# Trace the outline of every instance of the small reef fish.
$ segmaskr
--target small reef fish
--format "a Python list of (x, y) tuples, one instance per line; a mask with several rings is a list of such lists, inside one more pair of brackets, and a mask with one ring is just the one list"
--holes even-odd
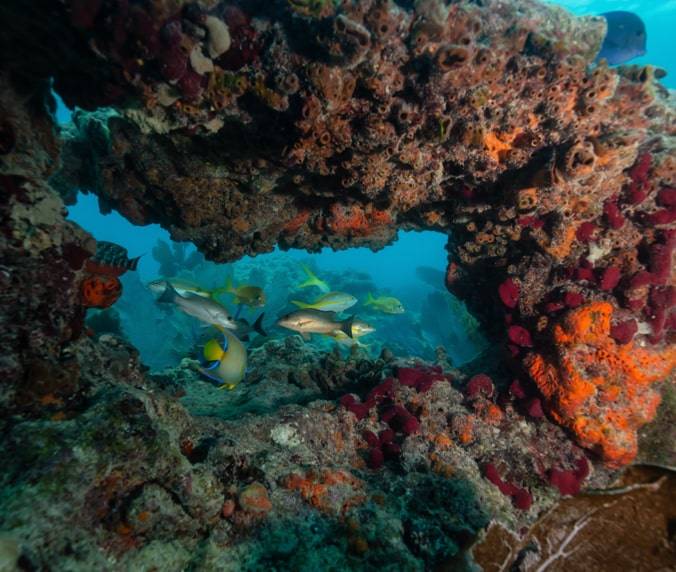
[(621, 64), (640, 56), (645, 55), (647, 36), (645, 25), (639, 16), (631, 12), (623, 11), (611, 11), (600, 15), (607, 20), (607, 31), (601, 49), (597, 55), (597, 61), (605, 58), (610, 65)]
[(109, 276), (119, 276), (123, 274), (128, 270), (136, 270), (139, 261), (141, 257), (129, 258), (127, 249), (114, 243), (106, 241), (97, 241), (96, 251), (93, 257), (86, 261), (85, 268), (89, 273), (101, 274)]
[(235, 332), (242, 341), (248, 341), (251, 332), (255, 332), (263, 337), (267, 337), (267, 334), (263, 328), (262, 322), (264, 317), (264, 313), (261, 313), (253, 324), (243, 318), (236, 318), (235, 321), (237, 325)]
[(233, 390), (243, 379), (247, 368), (247, 355), (246, 348), (236, 336), (227, 330), (223, 330), (221, 342), (215, 338), (208, 341), (204, 346), (203, 355), (206, 362), (205, 367), (198, 368), (202, 374), (221, 384), (221, 389)]
[(179, 295), (184, 297), (191, 294), (206, 298), (212, 298), (226, 290), (223, 288), (219, 288), (211, 290), (204, 289), (197, 285), (189, 281), (178, 278), (173, 278), (169, 279), (161, 278), (148, 283), (148, 287), (154, 294), (159, 295), (163, 294), (166, 288), (167, 283), (169, 283)]
[(355, 305), (357, 301), (355, 297), (349, 294), (341, 292), (330, 292), (320, 297), (313, 302), (309, 303), (294, 300), (290, 302), (302, 309), (314, 309), (324, 311), (331, 311), (339, 313)]
[(265, 305), (266, 300), (264, 292), (261, 287), (250, 285), (241, 285), (236, 287), (234, 286), (231, 278), (228, 278), (224, 291), (234, 296), (234, 303), (238, 305), (242, 304), (253, 307), (260, 307)]
[(326, 293), (330, 293), (330, 288), (328, 284), (324, 281), (317, 277), (308, 266), (303, 264), (302, 267), (303, 270), (307, 276), (306, 280), (297, 286), (297, 288), (304, 288), (314, 286), (318, 288), (321, 292)]
[(226, 308), (214, 300), (193, 294), (188, 293), (184, 296), (180, 296), (170, 283), (167, 283), (164, 291), (157, 301), (161, 303), (172, 303), (179, 307), (183, 312), (207, 324), (226, 329), (235, 330), (237, 327), (235, 320), (231, 317)]
[(277, 321), (277, 325), (290, 330), (300, 333), (305, 340), (310, 340), (310, 334), (315, 334), (334, 335), (336, 331), (341, 331), (349, 337), (353, 337), (352, 327), (354, 320), (354, 315), (344, 320), (336, 320), (336, 312), (330, 312), (313, 309), (303, 309), (292, 312), (284, 316)]
[(379, 311), (389, 314), (401, 314), (405, 312), (405, 310), (402, 304), (397, 298), (385, 296), (381, 296), (374, 298), (371, 293), (368, 293), (366, 301), (364, 302), (364, 306), (370, 306)]

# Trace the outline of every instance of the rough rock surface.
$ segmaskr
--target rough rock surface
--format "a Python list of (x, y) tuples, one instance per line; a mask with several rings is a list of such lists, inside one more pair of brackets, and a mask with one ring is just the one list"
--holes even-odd
[[(632, 461), (641, 442), (649, 462), (669, 464), (674, 444), (644, 425), (656, 414), (664, 384), (673, 382), (675, 202), (674, 105), (652, 68), (591, 66), (604, 31), (599, 19), (579, 19), (529, 0), (384, 2), (137, 2), (3, 1), (0, 43), (0, 298), (2, 473), (0, 488), (1, 555), (28, 569), (231, 569), (352, 567), (409, 570), (463, 566), (470, 545), (491, 518), (519, 532), (561, 496), (611, 484), (615, 470)], [(256, 376), (216, 407), (215, 389), (198, 381), (189, 362), (161, 377), (147, 378), (132, 347), (112, 336), (83, 337), (82, 267), (96, 245), (86, 233), (64, 219), (63, 200), (71, 202), (76, 188), (85, 188), (138, 224), (159, 222), (218, 261), (281, 247), (382, 247), (401, 228), (430, 228), (450, 232), (447, 286), (473, 309), (494, 344), (490, 374), (461, 374), (414, 361), (336, 361), (287, 346), (263, 346)], [(67, 103), (82, 106), (71, 127), (57, 134), (50, 111), (49, 77)], [(668, 397), (657, 416), (661, 428), (673, 420), (673, 397)], [(548, 557), (567, 546), (555, 536), (538, 555)], [(233, 413), (244, 402), (252, 404), (242, 418)]]

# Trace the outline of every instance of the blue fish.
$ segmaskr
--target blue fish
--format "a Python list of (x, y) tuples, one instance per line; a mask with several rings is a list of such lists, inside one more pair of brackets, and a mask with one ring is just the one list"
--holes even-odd
[(597, 56), (597, 61), (605, 57), (609, 65), (621, 64), (645, 54), (647, 35), (645, 25), (639, 16), (631, 12), (623, 11), (611, 11), (600, 15), (607, 20), (607, 32), (601, 49)]

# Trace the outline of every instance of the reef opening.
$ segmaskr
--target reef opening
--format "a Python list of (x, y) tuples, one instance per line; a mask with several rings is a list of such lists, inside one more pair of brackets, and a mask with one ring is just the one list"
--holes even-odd
[[(205, 342), (212, 336), (196, 320), (157, 302), (157, 297), (149, 288), (149, 283), (163, 278), (187, 281), (211, 292), (223, 288), (227, 283), (260, 285), (266, 297), (265, 307), (259, 310), (245, 306), (240, 310), (242, 317), (252, 322), (264, 312), (263, 325), (268, 337), (257, 336), (248, 343), (251, 350), (271, 340), (294, 334), (275, 325), (276, 319), (294, 307), (294, 300), (310, 303), (321, 295), (321, 290), (298, 287), (308, 279), (303, 266), (309, 267), (334, 291), (349, 293), (359, 300), (348, 313), (367, 322), (376, 331), (354, 343), (365, 356), (377, 357), (385, 348), (397, 356), (415, 356), (423, 360), (434, 360), (442, 354), (448, 363), (458, 367), (476, 358), (487, 346), (478, 322), (458, 299), (445, 288), (446, 235), (432, 232), (400, 232), (394, 243), (376, 252), (363, 247), (338, 251), (325, 248), (317, 253), (276, 250), (224, 264), (207, 261), (191, 244), (173, 242), (167, 233), (157, 225), (135, 226), (115, 212), (101, 215), (96, 196), (79, 194), (76, 203), (68, 208), (68, 217), (100, 240), (112, 241), (127, 249), (129, 256), (142, 256), (135, 271), (121, 277), (122, 295), (111, 308), (89, 310), (87, 324), (96, 336), (103, 334), (123, 335), (138, 349), (142, 362), (154, 372), (179, 365), (183, 358), (196, 358)], [(394, 296), (403, 304), (402, 314), (387, 314), (365, 305), (369, 296)], [(327, 352), (337, 345), (336, 340), (315, 336), (309, 343), (311, 347)], [(222, 291), (217, 299), (234, 313), (238, 310), (231, 296)], [(350, 352), (351, 341), (341, 339), (338, 346), (343, 354)]]

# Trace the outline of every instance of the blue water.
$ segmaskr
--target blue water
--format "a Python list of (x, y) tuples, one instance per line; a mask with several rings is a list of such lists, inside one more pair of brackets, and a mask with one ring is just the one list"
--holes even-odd
[[(360, 248), (337, 252), (326, 249), (317, 254), (294, 251), (283, 253), (279, 250), (226, 265), (217, 265), (205, 262), (193, 269), (182, 269), (179, 274), (209, 288), (222, 285), (227, 276), (234, 276), (236, 282), (258, 282), (265, 290), (269, 300), (266, 314), (278, 314), (293, 308), (289, 303), (291, 299), (311, 300), (320, 294), (315, 290), (299, 290), (295, 287), (303, 278), (301, 263), (310, 264), (322, 278), (328, 280), (333, 288), (357, 289), (353, 293), (363, 302), (367, 291), (396, 297), (405, 305), (406, 313), (400, 316), (375, 314), (360, 304), (354, 307), (359, 315), (377, 327), (377, 332), (362, 340), (369, 345), (368, 351), (374, 354), (386, 346), (398, 353), (433, 359), (435, 346), (444, 346), (453, 362), (457, 364), (470, 360), (485, 348), (485, 342), (477, 330), (477, 324), (459, 302), (441, 288), (420, 280), (415, 271), (417, 266), (425, 266), (444, 272), (446, 265), (446, 235), (432, 232), (400, 232), (397, 240), (390, 246), (378, 252)], [(145, 285), (161, 275), (159, 265), (151, 254), (159, 239), (171, 243), (167, 232), (157, 225), (135, 226), (116, 213), (101, 215), (94, 195), (80, 195), (77, 204), (69, 208), (69, 217), (99, 239), (117, 243), (127, 248), (130, 256), (143, 255), (136, 273), (127, 273), (123, 280), (125, 291), (115, 307), (121, 317), (124, 334), (140, 349), (143, 360), (154, 369), (173, 365), (191, 350), (190, 346), (198, 336), (189, 320), (158, 308)], [(669, 87), (676, 87), (676, 71), (673, 32), (676, 28), (676, 0), (655, 1), (619, 0), (561, 0), (556, 3), (580, 15), (625, 10), (636, 12), (645, 22), (648, 34), (647, 54), (630, 63), (651, 64), (665, 68), (669, 74), (662, 82)], [(59, 101), (57, 117), (62, 124), (70, 120), (70, 111)], [(272, 336), (289, 335), (288, 331), (278, 331), (272, 325)], [(163, 330), (163, 339), (156, 340), (157, 325)], [(325, 341), (313, 342), (326, 345)]]

